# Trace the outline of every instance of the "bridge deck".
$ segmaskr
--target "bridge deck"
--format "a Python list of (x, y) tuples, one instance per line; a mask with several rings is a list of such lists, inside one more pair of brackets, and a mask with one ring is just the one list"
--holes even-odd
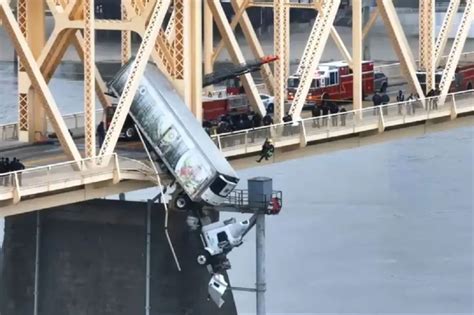
[[(17, 214), (49, 207), (72, 203), (140, 189), (156, 185), (156, 177), (152, 168), (145, 162), (114, 154), (108, 165), (99, 168), (95, 167), (94, 159), (85, 159), (79, 162), (65, 162), (27, 169), (23, 171), (0, 175), (0, 217)], [(474, 113), (474, 90), (449, 95), (445, 104), (437, 109), (429, 109), (432, 100), (425, 100), (429, 108), (424, 110), (422, 102), (391, 104), (375, 109), (371, 108), (323, 117), (305, 119), (294, 124), (281, 124), (238, 132), (213, 136), (215, 143), (226, 156), (235, 159), (259, 152), (266, 137), (272, 137), (277, 148), (305, 146), (309, 143), (369, 131), (382, 131), (389, 127), (404, 126), (417, 122), (446, 117), (455, 118), (457, 114)], [(345, 125), (341, 124), (345, 116)], [(43, 162), (51, 161), (46, 158)], [(415, 112), (411, 111), (414, 106)]]
[[(280, 148), (298, 145), (305, 146), (311, 142), (318, 141), (371, 131), (382, 131), (388, 128), (407, 125), (439, 118), (455, 118), (457, 115), (474, 112), (474, 91), (468, 91), (448, 95), (445, 104), (435, 109), (428, 108), (433, 101), (432, 99), (426, 99), (427, 109), (423, 107), (422, 101), (388, 104), (375, 109), (370, 108), (331, 115), (324, 117), (304, 119), (296, 123), (280, 124), (213, 136), (215, 143), (228, 158), (237, 158), (260, 151), (265, 138), (271, 138), (276, 148)], [(341, 124), (344, 119), (346, 124)]]
[[(145, 163), (114, 154), (107, 165), (98, 167), (95, 159), (85, 159), (78, 162), (66, 162), (50, 165), (37, 167), (11, 173), (0, 175), (0, 216), (4, 216), (31, 211), (39, 208), (40, 202), (58, 195), (58, 200), (53, 204), (58, 205), (106, 196), (114, 191), (123, 192), (156, 185), (156, 178), (154, 170)], [(77, 195), (73, 201), (67, 197), (67, 193), (82, 191), (79, 197)], [(108, 186), (116, 186), (113, 190)], [(41, 207), (46, 206), (41, 203)]]

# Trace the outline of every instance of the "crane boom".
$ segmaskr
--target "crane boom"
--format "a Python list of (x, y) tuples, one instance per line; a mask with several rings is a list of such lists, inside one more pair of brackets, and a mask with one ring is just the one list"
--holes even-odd
[(255, 61), (237, 65), (232, 65), (221, 70), (213, 72), (204, 76), (203, 81), (203, 87), (205, 87), (239, 76), (252, 72), (259, 71), (262, 65), (270, 63), (278, 60), (278, 56), (267, 56)]

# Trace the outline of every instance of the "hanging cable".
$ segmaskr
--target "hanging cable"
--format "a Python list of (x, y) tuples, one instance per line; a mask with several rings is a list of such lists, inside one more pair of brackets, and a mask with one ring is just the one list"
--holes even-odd
[[(169, 211), (167, 201), (163, 202), (165, 210), (165, 222), (164, 224), (165, 234), (171, 251), (177, 267), (178, 271), (182, 271), (181, 270), (180, 264), (178, 259), (168, 231), (168, 227)], [(136, 124), (135, 127), (142, 143), (149, 159), (151, 163), (156, 176), (162, 200), (164, 200), (163, 188), (159, 174), (158, 169), (157, 169), (155, 164), (152, 159), (150, 153), (148, 149), (141, 133)]]

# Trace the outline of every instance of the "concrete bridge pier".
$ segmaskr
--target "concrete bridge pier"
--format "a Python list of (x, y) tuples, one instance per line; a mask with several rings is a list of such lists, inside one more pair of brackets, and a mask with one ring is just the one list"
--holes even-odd
[[(199, 233), (189, 233), (185, 222), (186, 214), (174, 212), (170, 214), (169, 230), (182, 270), (178, 271), (167, 243), (164, 231), (164, 211), (157, 203), (153, 207), (150, 218), (151, 234), (150, 238), (149, 261), (150, 280), (149, 285), (149, 313), (146, 312), (147, 298), (147, 203), (101, 200), (85, 202), (41, 211), (38, 215), (34, 213), (10, 217), (5, 220), (5, 237), (3, 247), (4, 264), (1, 271), (0, 294), (0, 315), (76, 315), (185, 314), (237, 314), (232, 294), (228, 291), (224, 297), (226, 302), (221, 309), (207, 299), (207, 287), (210, 276), (206, 269), (195, 262), (200, 245)], [(35, 288), (35, 269), (37, 278), (37, 291)], [(35, 291), (38, 297), (35, 312)], [(37, 256), (37, 234), (39, 238)]]

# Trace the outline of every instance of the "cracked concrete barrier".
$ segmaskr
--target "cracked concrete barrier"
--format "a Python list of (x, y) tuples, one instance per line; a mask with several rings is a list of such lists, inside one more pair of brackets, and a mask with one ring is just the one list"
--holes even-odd
[[(145, 314), (146, 286), (146, 240), (147, 216), (146, 203), (104, 200), (95, 200), (86, 202), (40, 211), (40, 228), (38, 290), (38, 315), (46, 315), (116, 315)], [(154, 205), (151, 215), (150, 282), (150, 315), (238, 314), (231, 291), (223, 295), (226, 302), (220, 310), (214, 303), (207, 300), (207, 287), (211, 276), (204, 267), (197, 264), (196, 259), (201, 243), (199, 232), (187, 232), (186, 213), (170, 212), (169, 232), (183, 271), (178, 271), (166, 239), (164, 228), (164, 211), (160, 205)], [(7, 218), (5, 222), (5, 237), (3, 247), (3, 267), (1, 271), (0, 295), (0, 315), (33, 315), (35, 287), (35, 263), (37, 220), (37, 212)]]

